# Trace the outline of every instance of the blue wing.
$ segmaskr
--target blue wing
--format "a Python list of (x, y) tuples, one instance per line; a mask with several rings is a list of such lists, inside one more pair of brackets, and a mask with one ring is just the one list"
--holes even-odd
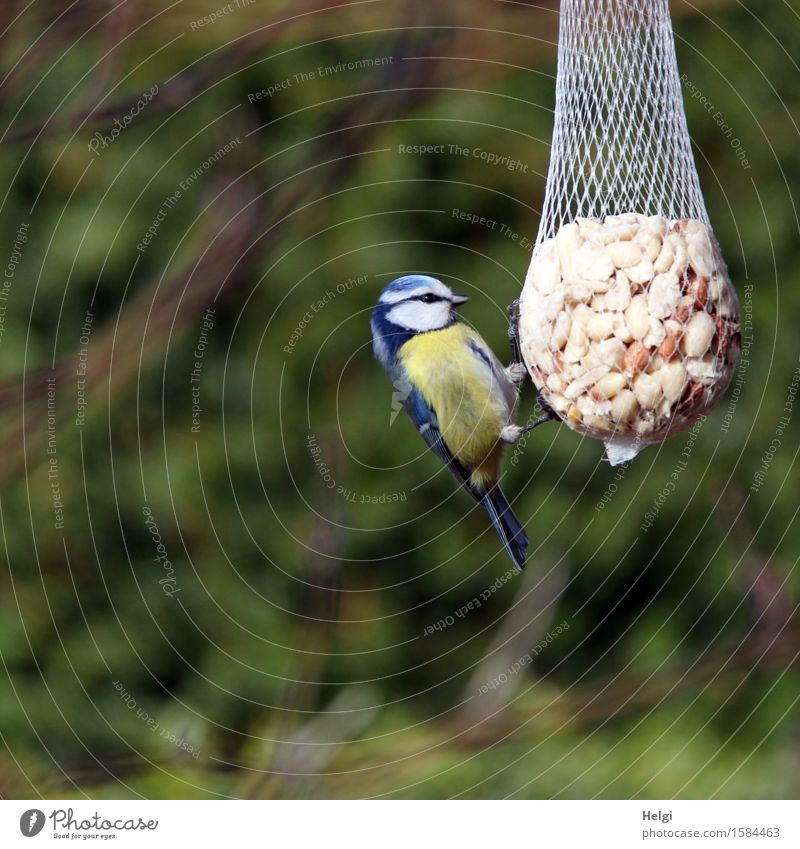
[(413, 388), (405, 378), (399, 378), (405, 381), (403, 406), (428, 446), (442, 461), (466, 491), (487, 510), (494, 526), (516, 566), (520, 571), (524, 568), (528, 545), (528, 539), (521, 524), (508, 503), (499, 486), (494, 486), (488, 493), (472, 485), (469, 471), (455, 458), (447, 446), (440, 432), (435, 412), (417, 390)]

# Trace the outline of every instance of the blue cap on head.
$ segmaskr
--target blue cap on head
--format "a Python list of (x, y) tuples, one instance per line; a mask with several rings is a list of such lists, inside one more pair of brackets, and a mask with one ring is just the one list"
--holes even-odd
[(452, 295), (451, 290), (438, 279), (428, 275), (416, 274), (401, 276), (392, 281), (383, 289), (379, 298), (379, 303), (388, 304), (395, 303), (406, 298), (414, 292), (430, 292), (448, 300)]
[(411, 274), (402, 276), (393, 280), (383, 288), (383, 292), (406, 292), (422, 286), (435, 286), (436, 284), (443, 285), (438, 279), (428, 275), (418, 274)]

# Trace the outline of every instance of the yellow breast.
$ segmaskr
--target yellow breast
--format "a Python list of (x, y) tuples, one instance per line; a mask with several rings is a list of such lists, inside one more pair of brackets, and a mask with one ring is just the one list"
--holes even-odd
[(508, 400), (508, 387), (503, 387), (491, 368), (469, 346), (470, 339), (488, 351), (488, 347), (479, 335), (463, 324), (457, 323), (447, 328), (416, 335), (403, 345), (398, 356), (413, 384), (436, 414), (444, 441), (455, 457), (473, 474), (474, 482), (483, 485), (496, 479), (502, 447), (498, 443), (500, 431), (511, 420), (513, 409)]

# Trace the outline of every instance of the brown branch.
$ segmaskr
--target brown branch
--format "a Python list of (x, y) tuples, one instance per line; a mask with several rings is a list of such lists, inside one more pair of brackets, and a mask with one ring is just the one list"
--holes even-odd
[[(276, 14), (274, 22), (261, 25), (255, 32), (236, 38), (232, 44), (223, 50), (215, 51), (166, 83), (159, 83), (158, 95), (148, 105), (142, 116), (143, 121), (178, 108), (202, 93), (214, 82), (229, 75), (249, 62), (282, 34), (303, 19), (304, 14), (323, 7), (323, 0), (312, 0), (289, 15), (285, 9)], [(137, 94), (106, 106), (85, 108), (60, 119), (37, 122), (8, 134), (4, 140), (4, 144), (17, 144), (85, 128), (108, 127), (114, 118), (130, 113), (136, 107), (141, 95)]]

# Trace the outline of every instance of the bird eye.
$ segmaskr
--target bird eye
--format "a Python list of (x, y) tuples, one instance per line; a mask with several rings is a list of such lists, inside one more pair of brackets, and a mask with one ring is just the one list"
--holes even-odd
[(436, 296), (432, 294), (426, 294), (421, 297), (421, 299), (423, 302), (428, 304), (433, 303), (438, 300)]

